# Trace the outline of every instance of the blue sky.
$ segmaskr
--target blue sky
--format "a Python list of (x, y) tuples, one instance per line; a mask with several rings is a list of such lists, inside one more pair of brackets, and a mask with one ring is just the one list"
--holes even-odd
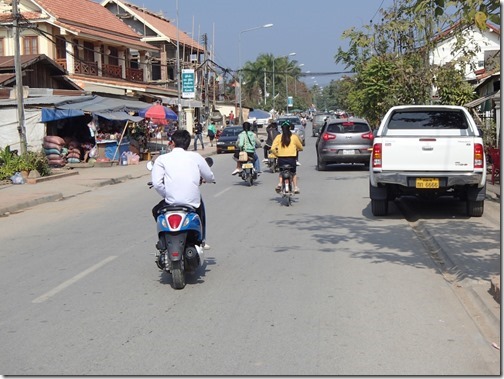
[[(377, 10), (381, 7), (386, 9), (392, 6), (393, 0), (247, 0), (178, 0), (178, 23), (181, 30), (194, 36), (195, 41), (205, 32), (208, 36), (210, 49), (214, 51), (214, 61), (221, 66), (235, 70), (239, 65), (239, 55), (242, 65), (247, 61), (255, 61), (260, 54), (272, 54), (278, 57), (295, 52), (295, 56), (289, 57), (300, 65), (303, 72), (320, 73), (340, 72), (345, 70), (344, 66), (334, 63), (334, 57), (339, 46), (346, 48), (348, 41), (341, 39), (342, 32), (352, 26), (360, 29), (372, 19), (376, 23), (380, 23), (381, 15)], [(163, 12), (164, 17), (171, 20), (176, 24), (177, 12), (177, 0), (129, 0), (130, 2), (153, 12)], [(343, 75), (317, 75), (313, 80), (311, 75), (304, 78), (305, 83), (311, 86), (316, 82), (320, 86), (327, 85), (330, 81), (338, 79)], [(262, 28), (241, 33), (242, 31), (271, 23), (272, 28)]]

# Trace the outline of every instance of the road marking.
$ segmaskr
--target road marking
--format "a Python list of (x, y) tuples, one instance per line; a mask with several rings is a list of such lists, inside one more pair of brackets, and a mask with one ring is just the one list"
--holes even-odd
[(72, 278), (66, 281), (44, 294), (33, 300), (32, 303), (41, 303), (47, 300), (51, 297), (55, 295), (76, 282), (81, 279), (100, 268), (106, 264), (117, 258), (117, 256), (109, 256), (109, 257), (78, 274)]
[(214, 197), (218, 197), (220, 196), (231, 189), (231, 187), (228, 187), (226, 188), (222, 191), (214, 195)]

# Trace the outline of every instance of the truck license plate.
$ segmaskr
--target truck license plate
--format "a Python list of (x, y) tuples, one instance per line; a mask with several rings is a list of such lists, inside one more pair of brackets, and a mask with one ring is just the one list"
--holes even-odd
[(416, 181), (416, 188), (426, 189), (439, 188), (439, 179), (437, 178), (417, 178)]
[(242, 168), (246, 169), (251, 168), (249, 169), (253, 168), (253, 164), (251, 163), (243, 163), (242, 166)]

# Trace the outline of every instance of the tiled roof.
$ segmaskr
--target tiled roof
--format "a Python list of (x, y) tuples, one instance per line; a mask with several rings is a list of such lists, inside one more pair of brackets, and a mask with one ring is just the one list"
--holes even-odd
[[(28, 55), (20, 55), (21, 66), (25, 66), (33, 64), (39, 61), (45, 61), (53, 65), (53, 66), (61, 71), (61, 74), (64, 74), (65, 71), (58, 65), (44, 54), (30, 54)], [(14, 56), (0, 56), (0, 71), (3, 72), (10, 71), (14, 71), (15, 67)]]
[[(168, 37), (175, 44), (177, 40), (177, 27), (163, 17), (156, 15), (133, 4), (122, 2), (122, 3), (132, 14), (136, 15), (138, 19), (142, 19), (159, 33), (163, 36)], [(184, 32), (179, 30), (179, 44), (189, 46), (201, 51), (204, 52), (204, 47)]]
[(106, 9), (96, 2), (89, 0), (37, 0), (37, 4), (56, 19), (55, 24), (75, 32), (79, 34), (83, 33), (100, 40), (105, 39), (129, 46), (134, 46), (138, 48), (152, 51), (157, 49), (151, 45), (141, 41), (138, 35), (124, 23), (118, 19)]

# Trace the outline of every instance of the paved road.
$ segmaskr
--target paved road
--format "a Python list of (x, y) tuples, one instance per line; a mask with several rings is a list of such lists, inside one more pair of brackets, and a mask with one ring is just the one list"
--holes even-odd
[[(158, 195), (146, 189), (146, 175), (123, 184), (87, 188), (81, 195), (46, 204), (0, 219), (1, 268), (0, 273), (2, 316), (0, 331), (5, 337), (0, 352), (0, 372), (7, 374), (42, 375), (345, 375), (486, 375), (499, 373), (499, 353), (485, 337), (407, 220), (399, 213), (383, 220), (371, 217), (364, 170), (337, 170), (320, 173), (314, 170), (314, 158), (309, 141), (307, 151), (301, 154), (300, 181), (302, 192), (292, 208), (281, 207), (273, 190), (276, 177), (266, 172), (252, 189), (230, 174), (234, 165), (229, 155), (214, 156), (217, 184), (203, 187), (209, 215), (209, 244), (207, 267), (193, 278), (182, 292), (170, 289), (170, 277), (160, 273), (153, 262), (154, 226), (149, 212)], [(470, 220), (455, 217), (450, 223), (459, 225), (459, 235)], [(320, 201), (338, 193), (334, 201)], [(26, 224), (35, 232), (26, 236)], [(472, 259), (479, 259), (473, 250)]]

